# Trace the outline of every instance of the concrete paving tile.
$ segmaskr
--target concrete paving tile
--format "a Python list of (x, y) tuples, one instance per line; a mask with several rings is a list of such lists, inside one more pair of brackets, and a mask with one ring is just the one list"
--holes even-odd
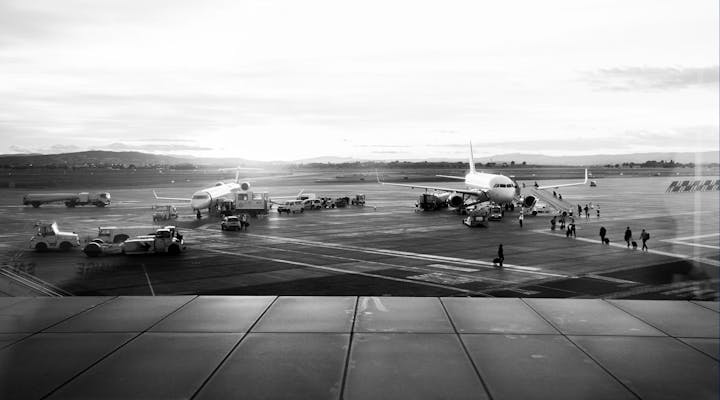
[(193, 296), (175, 296), (149, 297), (139, 296), (137, 297), (119, 297), (106, 303), (101, 306), (82, 314), (76, 316), (47, 330), (54, 332), (140, 332), (145, 330), (192, 299)]
[(484, 388), (458, 338), (455, 334), (404, 334), (356, 333), (353, 338), (344, 394), (344, 399), (411, 399), (415, 400), (428, 399), (481, 399), (488, 398)]
[(453, 328), (438, 298), (377, 297), (359, 297), (355, 328), (355, 332), (419, 332), (454, 333)]
[(462, 334), (461, 338), (465, 344), (493, 398), (498, 399), (570, 399), (635, 399), (635, 396), (562, 335), (505, 335), (483, 334)]
[(145, 333), (69, 383), (53, 394), (52, 399), (166, 399), (189, 398), (195, 393), (242, 337), (242, 334), (219, 333)]
[(665, 336), (663, 333), (600, 299), (524, 299), (530, 306), (553, 324), (564, 334), (573, 335), (623, 335), (646, 336)]
[(691, 301), (694, 303), (713, 310), (717, 312), (720, 312), (720, 302), (716, 301)]
[(558, 334), (559, 332), (521, 300), (514, 298), (441, 298), (456, 328), (459, 333), (503, 333), (526, 334)]
[(31, 298), (27, 297), (0, 297), (0, 309), (8, 307), (12, 305)]
[(609, 300), (609, 302), (654, 326), (672, 336), (679, 337), (697, 337), (718, 338), (720, 330), (720, 314), (699, 305), (686, 301), (652, 300)]
[(200, 296), (184, 306), (152, 328), (151, 331), (187, 332), (247, 332), (254, 323), (273, 301), (276, 296)]
[(642, 399), (707, 399), (717, 400), (720, 394), (718, 384), (718, 362), (670, 337), (571, 336), (570, 339), (582, 348), (599, 363)]
[(196, 398), (203, 399), (227, 399), (231, 398), (258, 399), (338, 399), (340, 394), (349, 338), (349, 334), (324, 333), (250, 333), (242, 341), (233, 353), (202, 389)]
[(5, 333), (32, 332), (37, 332), (104, 302), (111, 300), (111, 298), (103, 297), (71, 297), (59, 298), (40, 297), (36, 298), (31, 298), (11, 305), (0, 310), (0, 332)]
[(684, 342), (702, 352), (716, 359), (716, 360), (720, 360), (720, 340), (712, 338), (677, 338)]
[(252, 330), (254, 332), (327, 332), (346, 333), (350, 332), (354, 316), (356, 297), (333, 297), (329, 296), (305, 297), (284, 296), (277, 299)]
[(33, 399), (43, 397), (135, 336), (129, 333), (109, 333), (99, 334), (77, 333), (39, 333), (0, 351), (0, 396), (4, 399)]

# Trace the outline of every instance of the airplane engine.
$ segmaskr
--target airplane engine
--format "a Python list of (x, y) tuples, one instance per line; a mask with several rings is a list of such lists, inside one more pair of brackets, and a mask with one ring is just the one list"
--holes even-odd
[(248, 182), (243, 182), (240, 184), (240, 188), (244, 191), (246, 191), (250, 189), (250, 183)]
[(525, 196), (523, 200), (523, 206), (526, 208), (532, 208), (536, 204), (537, 200), (534, 196)]
[(464, 199), (463, 196), (456, 193), (452, 193), (448, 198), (447, 202), (450, 207), (457, 208), (461, 207), (464, 203)]

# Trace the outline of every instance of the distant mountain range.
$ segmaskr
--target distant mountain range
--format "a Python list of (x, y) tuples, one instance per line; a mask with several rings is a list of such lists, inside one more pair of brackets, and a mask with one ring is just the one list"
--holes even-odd
[[(81, 152), (54, 154), (22, 154), (0, 155), (0, 166), (45, 165), (51, 164), (60, 165), (65, 164), (77, 166), (88, 164), (133, 164), (137, 166), (165, 164), (191, 164), (208, 166), (229, 167), (241, 166), (250, 167), (264, 167), (275, 165), (320, 163), (342, 163), (371, 161), (344, 157), (318, 157), (285, 162), (265, 162), (234, 158), (198, 158), (187, 156), (171, 156), (129, 151), (120, 152), (106, 151), (85, 151)], [(477, 157), (475, 161), (479, 163), (496, 162), (500, 163), (513, 161), (517, 164), (525, 163), (533, 165), (584, 166), (614, 164), (621, 164), (626, 162), (641, 163), (652, 160), (674, 161), (678, 163), (687, 163), (692, 162), (698, 164), (718, 163), (720, 154), (716, 151), (693, 153), (689, 152), (677, 153), (668, 152), (662, 153), (606, 154), (574, 156), (549, 156), (538, 154), (511, 153), (484, 157)], [(467, 161), (467, 158), (430, 158), (428, 159), (401, 159), (397, 161), (408, 161), (412, 162)]]

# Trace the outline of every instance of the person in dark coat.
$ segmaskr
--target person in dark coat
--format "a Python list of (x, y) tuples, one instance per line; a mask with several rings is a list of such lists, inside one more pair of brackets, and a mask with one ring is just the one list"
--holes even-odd
[(601, 243), (605, 244), (605, 237), (607, 232), (605, 227), (604, 226), (600, 228), (599, 234), (601, 239)]
[(497, 258), (494, 261), (494, 263), (499, 264), (500, 267), (504, 266), (503, 265), (504, 257), (504, 253), (502, 244), (500, 244), (498, 250), (497, 254)]
[(624, 240), (626, 241), (628, 249), (630, 247), (630, 243), (632, 238), (632, 232), (628, 226), (624, 234)]

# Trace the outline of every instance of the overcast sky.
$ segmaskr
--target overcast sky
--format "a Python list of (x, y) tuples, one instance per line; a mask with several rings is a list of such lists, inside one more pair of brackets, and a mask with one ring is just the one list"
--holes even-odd
[(347, 1), (0, 0), (0, 153), (77, 151), (89, 149), (134, 150), (203, 156), (235, 156), (259, 160), (290, 160), (326, 155), (376, 159), (464, 157), (470, 139), (478, 155), (525, 152), (549, 155), (718, 150), (718, 1), (703, 0), (497, 1)]

